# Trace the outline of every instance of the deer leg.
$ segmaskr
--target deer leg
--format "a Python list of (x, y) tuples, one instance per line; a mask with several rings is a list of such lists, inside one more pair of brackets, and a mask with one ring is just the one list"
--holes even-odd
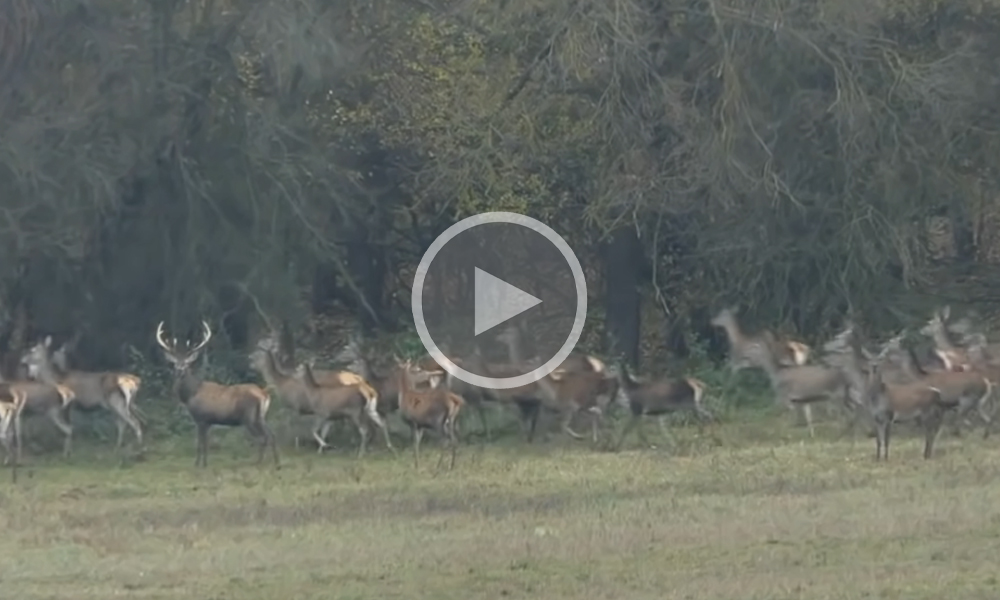
[(132, 429), (136, 437), (137, 442), (141, 447), (143, 440), (142, 428), (134, 414), (121, 396), (117, 394), (113, 394), (109, 402), (109, 406), (116, 417), (117, 434), (116, 450), (120, 450), (123, 444), (125, 430), (126, 426)]
[(360, 440), (358, 451), (358, 458), (360, 459), (364, 456), (367, 446), (369, 434), (369, 429), (368, 425), (360, 415), (351, 417), (358, 430), (361, 439)]
[(256, 464), (258, 465), (262, 464), (265, 452), (267, 448), (268, 440), (267, 436), (260, 422), (256, 420), (245, 422), (245, 429), (250, 433), (253, 438), (258, 450)]
[(391, 441), (387, 424), (380, 414), (375, 410), (366, 411), (367, 416), (376, 426), (382, 433), (388, 449), (394, 454), (396, 454), (396, 450)]
[(572, 430), (570, 426), (571, 422), (577, 411), (575, 407), (572, 407), (564, 410), (561, 422), (561, 430), (578, 440), (583, 439), (583, 436)]
[(812, 406), (809, 404), (805, 404), (801, 406), (801, 412), (804, 419), (809, 430), (810, 437), (813, 438), (815, 437), (814, 431), (812, 410)]
[(61, 407), (49, 409), (48, 416), (51, 422), (60, 430), (64, 437), (63, 454), (66, 458), (70, 457), (72, 452), (72, 440), (73, 428), (67, 419), (67, 413)]
[(943, 419), (943, 415), (940, 409), (936, 408), (929, 414), (925, 416), (925, 437), (924, 460), (932, 458), (933, 448), (934, 444), (942, 425)]
[(527, 442), (532, 444), (535, 434), (538, 420), (541, 407), (539, 403), (524, 401), (518, 401), (517, 405), (519, 412), (523, 431), (525, 431)]
[(328, 425), (329, 421), (326, 416), (315, 416), (312, 431), (312, 437), (318, 444), (317, 454), (321, 454), (329, 445), (325, 440), (323, 435), (321, 433), (324, 429)]
[(891, 426), (895, 415), (886, 415), (881, 422), (876, 425), (876, 433), (877, 441), (882, 447), (882, 460), (887, 461), (888, 459), (891, 434)]
[(588, 411), (591, 415), (591, 433), (592, 443), (596, 446), (599, 441), (599, 432), (603, 419), (602, 420), (603, 413), (599, 406), (595, 406), (588, 409)]
[(451, 446), (451, 452), (449, 470), (453, 470), (454, 468), (456, 459), (458, 442), (458, 437), (456, 429), (456, 423), (454, 419), (449, 419), (447, 423), (448, 438)]
[(260, 422), (261, 429), (265, 436), (265, 443), (270, 446), (270, 447), (275, 468), (280, 468), (280, 463), (274, 435), (269, 426), (262, 419)]
[(4, 417), (0, 422), (0, 442), (4, 446), (5, 454), (3, 465), (8, 465), (13, 458), (14, 451), (11, 427), (12, 425), (13, 409), (10, 414), (4, 416)]
[(422, 428), (416, 425), (412, 425), (413, 448), (414, 452), (414, 461), (415, 469), (419, 471), (419, 448), (424, 432)]
[(196, 424), (197, 432), (196, 430), (197, 441), (196, 456), (195, 467), (207, 467), (207, 459), (208, 433), (209, 425), (200, 422)]

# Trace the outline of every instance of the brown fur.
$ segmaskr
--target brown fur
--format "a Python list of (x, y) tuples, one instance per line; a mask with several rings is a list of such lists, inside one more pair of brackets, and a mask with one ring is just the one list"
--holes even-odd
[(603, 413), (608, 403), (616, 395), (618, 388), (617, 380), (603, 372), (587, 371), (565, 372), (557, 370), (538, 381), (543, 406), (558, 413), (561, 417), (560, 424), (562, 431), (577, 439), (583, 439), (581, 435), (573, 431), (570, 426), (573, 416), (582, 411), (589, 411), (593, 414), (592, 423), (592, 441), (596, 443)]
[(457, 420), (465, 402), (462, 397), (445, 388), (439, 387), (422, 390), (413, 389), (413, 376), (410, 372), (416, 368), (409, 362), (404, 362), (396, 369), (399, 409), (402, 419), (410, 426), (413, 437), (415, 467), (419, 469), (419, 447), (425, 430), (432, 429), (447, 440), (447, 444), (451, 451), (450, 469), (454, 467), (457, 450)]
[[(138, 444), (142, 446), (143, 436), (142, 427), (134, 412), (133, 401), (141, 385), (141, 378), (133, 374), (116, 372), (90, 372), (64, 369), (65, 355), (58, 361), (54, 360), (51, 347), (52, 339), (50, 335), (35, 345), (22, 357), (22, 363), (37, 374), (38, 379), (50, 384), (60, 384), (72, 390), (75, 396), (74, 408), (84, 411), (104, 410), (110, 412), (115, 416), (117, 430), (116, 451), (122, 447), (126, 427), (131, 428), (135, 435)], [(64, 346), (60, 351), (66, 351)]]
[(322, 452), (328, 445), (325, 440), (331, 422), (338, 419), (348, 419), (355, 425), (361, 438), (357, 456), (362, 457), (366, 449), (369, 435), (368, 421), (373, 422), (382, 432), (388, 448), (394, 451), (385, 423), (377, 412), (378, 395), (375, 389), (364, 381), (356, 385), (340, 386), (322, 386), (316, 380), (309, 365), (304, 363), (297, 368), (295, 377), (303, 386), (309, 411), (315, 416), (314, 424), (312, 433), (319, 445), (318, 452)]
[(631, 413), (631, 418), (623, 430), (616, 447), (620, 449), (626, 437), (636, 427), (642, 441), (648, 445), (640, 424), (644, 416), (660, 416), (680, 411), (691, 410), (704, 420), (715, 420), (702, 405), (702, 400), (706, 386), (702, 381), (694, 378), (674, 378), (666, 377), (644, 383), (640, 383), (634, 380), (629, 373), (626, 366), (621, 364), (619, 374), (619, 382)]
[(204, 333), (202, 341), (192, 347), (188, 342), (183, 349), (177, 348), (176, 342), (169, 344), (164, 340), (162, 321), (157, 328), (156, 340), (163, 350), (166, 358), (174, 367), (174, 393), (188, 411), (197, 428), (197, 441), (196, 466), (207, 467), (208, 432), (212, 426), (243, 426), (258, 440), (258, 465), (263, 461), (265, 450), (270, 446), (275, 467), (280, 465), (274, 438), (266, 422), (266, 417), (271, 401), (270, 396), (258, 386), (251, 384), (226, 385), (204, 380), (192, 373), (191, 367), (211, 338), (211, 330), (207, 323), (203, 322)]

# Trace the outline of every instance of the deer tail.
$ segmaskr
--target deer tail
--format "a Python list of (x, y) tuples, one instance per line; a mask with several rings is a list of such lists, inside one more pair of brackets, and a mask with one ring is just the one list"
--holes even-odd
[(62, 400), (62, 404), (64, 408), (68, 406), (75, 398), (75, 392), (67, 386), (56, 384), (55, 387)]
[(586, 358), (587, 363), (588, 363), (593, 371), (599, 373), (603, 373), (606, 368), (605, 364), (599, 359), (593, 356), (587, 355)]
[(125, 401), (126, 408), (131, 410), (135, 396), (141, 384), (141, 378), (131, 374), (120, 374), (116, 376), (116, 384)]
[(365, 410), (369, 418), (376, 424), (383, 425), (383, 421), (377, 410), (379, 397), (377, 391), (366, 381), (363, 380), (356, 384), (359, 392), (365, 399)]

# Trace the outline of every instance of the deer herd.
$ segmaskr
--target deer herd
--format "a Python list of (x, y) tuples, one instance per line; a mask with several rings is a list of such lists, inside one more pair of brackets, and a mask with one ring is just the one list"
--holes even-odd
[[(358, 433), (357, 457), (365, 455), (374, 428), (391, 452), (396, 453), (387, 422), (395, 413), (411, 430), (414, 464), (419, 468), (421, 440), (430, 429), (444, 442), (440, 462), (450, 453), (449, 469), (454, 467), (459, 438), (458, 421), (467, 404), (476, 413), (485, 439), (492, 437), (486, 410), (506, 406), (516, 413), (528, 442), (533, 441), (540, 414), (556, 414), (561, 432), (577, 440), (586, 437), (572, 429), (573, 418), (583, 414), (591, 420), (591, 440), (597, 443), (604, 415), (617, 404), (631, 414), (614, 447), (618, 449), (633, 430), (648, 444), (641, 426), (644, 418), (688, 410), (705, 422), (716, 419), (704, 406), (705, 383), (692, 377), (635, 378), (622, 361), (610, 367), (594, 356), (574, 351), (556, 370), (536, 382), (511, 389), (480, 388), (453, 377), (429, 355), (416, 360), (399, 360), (380, 370), (362, 350), (360, 340), (352, 339), (336, 359), (345, 365), (344, 370), (319, 370), (310, 362), (296, 363), (275, 333), (260, 340), (247, 358), (266, 386), (249, 383), (230, 385), (205, 380), (196, 364), (213, 335), (209, 324), (203, 321), (200, 341), (167, 339), (162, 321), (155, 330), (155, 339), (173, 370), (173, 394), (191, 417), (197, 434), (196, 466), (207, 466), (208, 432), (213, 426), (242, 427), (257, 441), (259, 464), (269, 449), (275, 467), (280, 465), (275, 437), (266, 421), (273, 393), (295, 414), (311, 418), (311, 437), (320, 453), (331, 446), (327, 439), (334, 423), (346, 422)], [(1000, 347), (992, 344), (965, 319), (950, 323), (950, 309), (941, 309), (916, 333), (928, 339), (934, 350), (921, 359), (905, 341), (907, 330), (871, 350), (851, 322), (817, 353), (801, 342), (780, 338), (769, 330), (751, 335), (744, 332), (733, 308), (722, 309), (710, 322), (727, 334), (730, 370), (759, 369), (767, 375), (777, 404), (800, 411), (812, 437), (814, 433), (812, 404), (829, 401), (846, 414), (845, 434), (865, 420), (874, 428), (877, 461), (887, 459), (891, 426), (904, 420), (918, 424), (925, 434), (924, 457), (930, 459), (940, 429), (948, 415), (954, 415), (956, 429), (974, 418), (982, 422), (985, 439), (990, 434), (994, 413), (993, 395), (1000, 377)], [(73, 431), (70, 410), (109, 412), (117, 424), (116, 451), (121, 451), (126, 432), (131, 430), (140, 449), (143, 444), (143, 426), (134, 401), (142, 380), (131, 373), (79, 371), (69, 368), (66, 345), (55, 350), (49, 336), (23, 353), (24, 378), (0, 383), (0, 438), (15, 481), (22, 451), (22, 416), (45, 416), (63, 435), (63, 455), (71, 455)], [(543, 362), (525, 355), (523, 331), (512, 325), (495, 336), (505, 353), (504, 359), (484, 356), (477, 346), (465, 356), (447, 355), (454, 364), (491, 377), (509, 377), (528, 372)]]

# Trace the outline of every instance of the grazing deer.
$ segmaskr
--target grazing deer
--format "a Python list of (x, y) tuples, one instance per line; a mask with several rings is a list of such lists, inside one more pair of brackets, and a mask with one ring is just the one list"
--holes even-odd
[(257, 385), (249, 384), (226, 385), (204, 380), (192, 372), (192, 366), (212, 337), (212, 332), (207, 322), (203, 321), (203, 339), (192, 347), (190, 341), (186, 341), (183, 348), (179, 348), (175, 338), (169, 345), (165, 339), (162, 320), (157, 327), (155, 338), (166, 359), (174, 368), (173, 390), (179, 401), (184, 405), (195, 424), (197, 432), (197, 448), (195, 466), (207, 467), (208, 433), (212, 426), (245, 427), (258, 441), (258, 464), (262, 463), (266, 448), (270, 446), (275, 467), (279, 468), (279, 460), (273, 434), (265, 421), (270, 404), (270, 396)]
[(361, 439), (358, 450), (358, 458), (362, 457), (366, 449), (369, 435), (368, 420), (375, 424), (383, 433), (387, 446), (391, 451), (396, 452), (389, 437), (386, 424), (377, 412), (378, 393), (368, 384), (363, 382), (354, 385), (324, 386), (317, 383), (309, 363), (303, 363), (296, 369), (295, 378), (303, 387), (309, 414), (314, 415), (313, 437), (319, 445), (318, 452), (322, 453), (328, 445), (325, 439), (333, 420), (349, 419), (357, 429)]
[(706, 385), (696, 378), (672, 378), (666, 377), (647, 382), (640, 382), (633, 378), (624, 362), (619, 362), (618, 380), (632, 417), (622, 431), (615, 449), (619, 450), (628, 434), (635, 428), (643, 444), (650, 445), (643, 431), (642, 424), (643, 418), (647, 416), (659, 417), (681, 411), (692, 411), (702, 420), (713, 421), (714, 417), (701, 405)]
[(0, 383), (0, 439), (5, 451), (4, 465), (11, 464), (11, 471), (12, 483), (17, 483), (18, 469), (22, 454), (22, 448), (21, 417), (27, 396), (26, 392), (18, 388), (16, 384)]
[(583, 436), (577, 433), (570, 427), (573, 416), (586, 410), (592, 414), (592, 442), (598, 443), (598, 434), (604, 411), (618, 390), (618, 380), (606, 372), (586, 371), (567, 372), (557, 369), (537, 382), (542, 401), (542, 406), (559, 414), (561, 430), (575, 439), (583, 439)]
[(111, 412), (116, 418), (117, 435), (116, 451), (121, 451), (126, 427), (131, 428), (135, 435), (137, 443), (141, 448), (143, 441), (143, 431), (134, 411), (134, 398), (141, 385), (141, 379), (137, 376), (129, 373), (115, 372), (89, 372), (66, 369), (66, 344), (57, 351), (62, 355), (57, 359), (53, 356), (51, 336), (47, 336), (44, 340), (33, 345), (21, 360), (22, 364), (27, 367), (29, 374), (34, 378), (51, 385), (59, 384), (72, 390), (75, 396), (73, 408), (88, 412), (103, 410)]
[(410, 361), (397, 361), (398, 369), (396, 370), (399, 412), (403, 420), (410, 426), (413, 438), (415, 468), (419, 468), (419, 447), (425, 430), (433, 429), (444, 439), (451, 451), (449, 469), (454, 469), (458, 444), (456, 428), (458, 417), (464, 405), (462, 397), (450, 391), (445, 387), (433, 387), (429, 389), (419, 390), (415, 388), (415, 365)]
[[(752, 353), (748, 353), (748, 349), (755, 344), (766, 346), (775, 359), (778, 367), (805, 366), (811, 354), (811, 348), (802, 342), (787, 340), (778, 340), (772, 332), (766, 329), (755, 335), (746, 334), (738, 322), (734, 307), (725, 307), (709, 321), (715, 327), (722, 328), (726, 333), (729, 346), (729, 366), (732, 373), (748, 368), (764, 368), (752, 360)], [(810, 404), (797, 406), (806, 424), (812, 432), (812, 412)]]
[[(851, 410), (852, 404), (848, 382), (841, 370), (820, 365), (781, 366), (773, 353), (771, 346), (763, 342), (749, 343), (743, 350), (745, 358), (753, 364), (761, 367), (768, 375), (778, 403), (790, 408), (828, 400), (839, 400)], [(807, 419), (810, 437), (814, 437), (814, 430), (811, 419)]]

